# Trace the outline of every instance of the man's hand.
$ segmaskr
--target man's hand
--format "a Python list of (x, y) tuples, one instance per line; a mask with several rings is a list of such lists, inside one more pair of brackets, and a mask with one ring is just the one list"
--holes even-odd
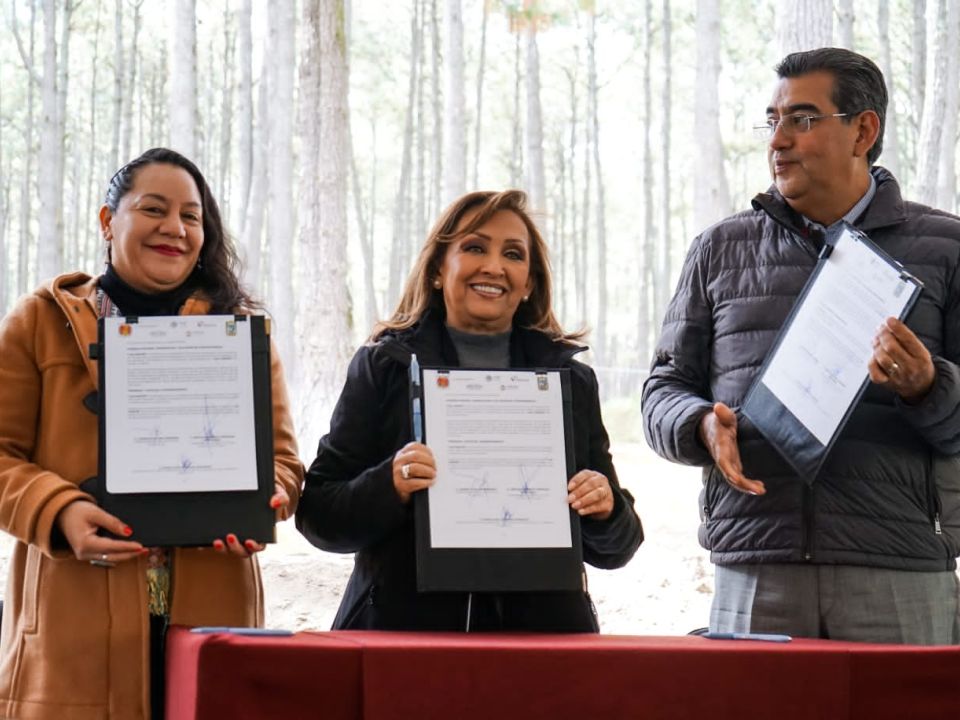
[(765, 495), (765, 485), (761, 482), (744, 477), (737, 441), (737, 420), (734, 412), (723, 403), (717, 402), (711, 411), (702, 418), (699, 425), (699, 434), (701, 440), (710, 453), (716, 465), (728, 483), (738, 491), (754, 495)]
[(907, 404), (916, 404), (923, 400), (929, 392), (935, 380), (936, 372), (930, 353), (913, 332), (900, 320), (890, 317), (879, 328), (873, 342), (873, 355), (868, 365), (869, 375), (872, 382), (892, 390)]

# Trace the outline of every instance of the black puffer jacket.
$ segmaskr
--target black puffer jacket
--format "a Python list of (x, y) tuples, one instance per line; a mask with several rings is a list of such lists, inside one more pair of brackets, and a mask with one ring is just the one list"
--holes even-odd
[(706, 230), (691, 246), (675, 296), (668, 309), (643, 398), (644, 431), (651, 446), (668, 460), (704, 467), (700, 539), (715, 563), (802, 562), (857, 565), (928, 571), (954, 569), (960, 546), (960, 275), (960, 218), (902, 199), (898, 185), (888, 171), (874, 167), (877, 195), (857, 224), (872, 240), (922, 280), (926, 286), (906, 323), (933, 354), (937, 377), (929, 395), (918, 406), (905, 406), (892, 392), (870, 385), (811, 488), (801, 480), (738, 411), (739, 443), (745, 475), (765, 481), (767, 495), (754, 497), (734, 491), (722, 478), (697, 435), (698, 422), (716, 400), (737, 411), (817, 260), (818, 242), (802, 233), (803, 222), (774, 189), (755, 197), (752, 208)]
[[(430, 311), (413, 329), (384, 337), (358, 351), (351, 362), (346, 383), (331, 420), (330, 433), (321, 439), (317, 457), (309, 469), (296, 516), (297, 527), (316, 547), (333, 552), (355, 552), (355, 567), (334, 623), (334, 629), (391, 629), (452, 631), (463, 629), (467, 613), (466, 593), (417, 593), (416, 580), (413, 504), (402, 504), (392, 484), (392, 458), (412, 437), (408, 406), (408, 370), (411, 351), (416, 353), (422, 365), (457, 366), (457, 354), (438, 312)], [(609, 451), (609, 441), (601, 419), (596, 378), (591, 368), (571, 358), (581, 348), (552, 341), (540, 332), (514, 328), (511, 338), (511, 367), (565, 367), (571, 370), (576, 471), (589, 467), (606, 475), (614, 492), (614, 511), (606, 521), (581, 519), (584, 561), (601, 568), (619, 568), (631, 558), (644, 538), (630, 493), (620, 488)], [(476, 630), (503, 629), (562, 632), (596, 631), (598, 627), (586, 592), (473, 594), (470, 626)]]

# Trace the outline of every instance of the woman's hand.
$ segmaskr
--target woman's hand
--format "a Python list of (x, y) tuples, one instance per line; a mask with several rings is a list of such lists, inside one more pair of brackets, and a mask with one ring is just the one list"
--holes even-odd
[[(231, 533), (224, 539), (215, 539), (212, 544), (215, 551), (224, 554), (228, 553), (245, 558), (264, 550), (266, 545), (247, 539), (241, 543), (235, 534)], [(276, 512), (277, 522), (286, 519), (286, 512), (290, 502), (289, 495), (278, 482), (275, 486), (275, 492), (268, 503)]]
[(606, 476), (596, 471), (585, 469), (575, 474), (568, 484), (568, 504), (582, 516), (602, 520), (609, 518), (614, 508), (613, 492)]
[(408, 503), (412, 493), (429, 487), (434, 484), (436, 476), (436, 469), (434, 457), (431, 450), (421, 443), (411, 442), (398, 451), (394, 457), (392, 467), (393, 485), (403, 504)]
[(92, 502), (85, 500), (77, 500), (69, 504), (60, 511), (55, 522), (65, 537), (77, 559), (106, 567), (134, 558), (146, 552), (145, 548), (138, 542), (99, 536), (97, 531), (102, 528), (117, 536), (128, 537), (134, 532), (119, 519), (100, 508)]

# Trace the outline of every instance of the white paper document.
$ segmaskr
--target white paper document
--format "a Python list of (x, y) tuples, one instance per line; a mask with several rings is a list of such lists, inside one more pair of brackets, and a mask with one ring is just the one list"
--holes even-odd
[(802, 303), (764, 372), (761, 381), (783, 404), (824, 446), (828, 445), (858, 393), (868, 373), (867, 367), (873, 352), (872, 341), (887, 316), (900, 317), (910, 301), (916, 284), (904, 278), (902, 269), (893, 265), (845, 228)]
[(437, 481), (429, 490), (431, 546), (437, 548), (571, 548), (571, 531), (567, 497), (566, 451), (560, 373), (507, 370), (423, 370), (425, 437), (437, 463)]
[(257, 477), (250, 323), (227, 316), (140, 317), (132, 323), (121, 317), (104, 319), (105, 388), (106, 458), (107, 491), (114, 494), (257, 490)]

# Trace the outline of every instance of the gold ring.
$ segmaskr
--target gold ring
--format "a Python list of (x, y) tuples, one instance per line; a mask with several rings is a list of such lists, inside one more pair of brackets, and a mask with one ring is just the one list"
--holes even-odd
[(893, 361), (888, 369), (887, 374), (891, 376), (895, 375), (899, 372), (900, 368), (899, 364), (895, 361)]

